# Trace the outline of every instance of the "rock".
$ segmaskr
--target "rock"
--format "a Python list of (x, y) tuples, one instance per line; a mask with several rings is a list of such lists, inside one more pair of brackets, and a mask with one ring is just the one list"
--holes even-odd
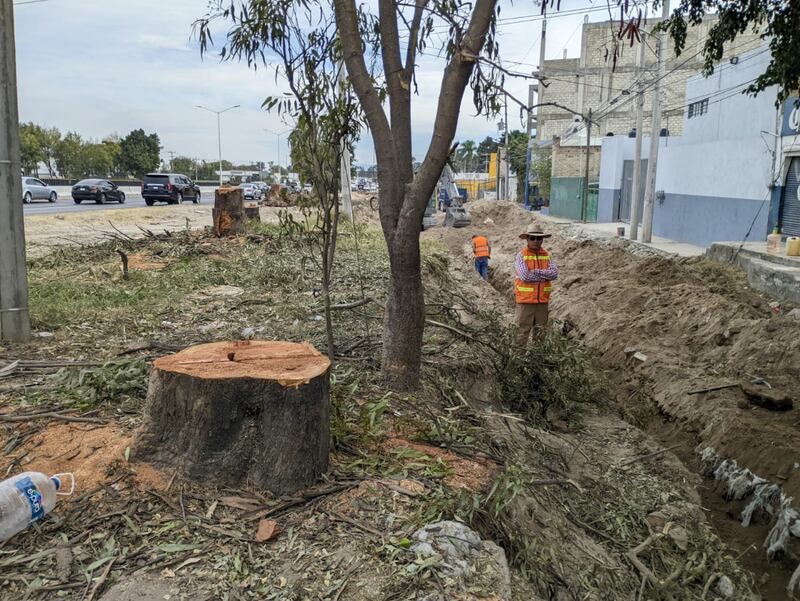
[(688, 548), (688, 533), (683, 527), (679, 526), (673, 526), (669, 528), (668, 533), (669, 536), (675, 544), (680, 550), (685, 552)]
[(36, 334), (37, 337), (44, 338), (51, 338), (55, 335), (51, 332), (45, 331), (41, 331)]
[[(413, 533), (411, 549), (417, 555), (417, 562), (433, 559), (438, 561), (438, 568), (442, 574), (453, 580), (453, 585), (459, 589), (467, 588), (478, 598), (493, 598), (502, 601), (511, 600), (511, 583), (509, 567), (503, 549), (493, 542), (482, 540), (476, 532), (465, 525), (454, 521), (441, 521), (427, 525)], [(417, 568), (417, 564), (411, 564), (408, 570), (413, 573)]]
[(727, 599), (732, 599), (734, 595), (734, 587), (732, 582), (728, 576), (722, 575), (718, 580), (716, 585), (716, 589), (719, 594), (723, 597)]
[(213, 330), (219, 329), (225, 326), (227, 322), (216, 320), (204, 325), (203, 325), (198, 328), (201, 333), (207, 333)]
[(795, 320), (800, 321), (800, 308), (794, 308), (787, 313), (787, 317), (791, 318)]
[(741, 382), (740, 387), (751, 403), (769, 410), (778, 411), (786, 411), (793, 408), (793, 400), (788, 394), (778, 389), (755, 385), (745, 382)]
[(255, 328), (251, 327), (246, 327), (241, 331), (240, 336), (241, 339), (246, 340), (252, 339), (255, 333)]

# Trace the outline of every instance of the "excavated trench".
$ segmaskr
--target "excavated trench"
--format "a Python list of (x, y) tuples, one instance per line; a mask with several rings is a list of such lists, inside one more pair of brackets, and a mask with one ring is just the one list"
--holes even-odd
[[(754, 405), (736, 384), (753, 382), (790, 396), (800, 388), (800, 323), (783, 312), (776, 313), (765, 298), (749, 289), (739, 272), (703, 260), (675, 258), (619, 240), (590, 240), (574, 226), (542, 221), (510, 204), (477, 202), (472, 205), (473, 226), (464, 230), (437, 230), (429, 236), (447, 244), (464, 270), (470, 267), (469, 237), (474, 233), (486, 234), (493, 246), (490, 285), (510, 302), (513, 294), (513, 257), (522, 245), (516, 234), (533, 221), (555, 233), (548, 246), (558, 262), (560, 272), (550, 312), (566, 333), (593, 351), (597, 365), (623, 417), (658, 441), (700, 478), (696, 487), (707, 520), (735, 554), (738, 562), (750, 572), (763, 600), (785, 600), (800, 558), (800, 518), (792, 500), (800, 493), (799, 432), (800, 412), (796, 409), (778, 412)], [(726, 388), (700, 393), (696, 390), (731, 384)]]

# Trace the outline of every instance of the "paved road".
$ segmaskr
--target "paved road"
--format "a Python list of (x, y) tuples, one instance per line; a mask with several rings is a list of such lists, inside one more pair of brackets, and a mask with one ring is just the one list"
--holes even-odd
[[(68, 193), (59, 189), (57, 203), (51, 203), (44, 201), (35, 201), (24, 206), (24, 216), (35, 215), (60, 214), (102, 210), (120, 210), (146, 207), (145, 202), (138, 191), (126, 191), (126, 201), (123, 205), (112, 201), (102, 205), (89, 201), (84, 201), (79, 205), (75, 204)], [(201, 188), (201, 204), (209, 203), (213, 204), (214, 188)], [(166, 206), (165, 203), (157, 203), (153, 206)], [(186, 202), (191, 204), (191, 200)]]

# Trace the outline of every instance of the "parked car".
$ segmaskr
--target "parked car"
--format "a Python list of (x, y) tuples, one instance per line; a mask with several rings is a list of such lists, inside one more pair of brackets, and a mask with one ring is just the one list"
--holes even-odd
[(142, 195), (147, 206), (151, 206), (157, 201), (172, 204), (179, 204), (186, 200), (191, 200), (196, 204), (200, 202), (201, 196), (200, 188), (186, 176), (181, 174), (153, 173), (144, 176), (142, 183)]
[(253, 183), (242, 183), (238, 186), (243, 190), (244, 199), (255, 200), (259, 200), (263, 197), (263, 192), (260, 187)]
[(57, 202), (57, 194), (55, 190), (39, 179), (32, 177), (22, 177), (22, 194), (23, 202), (27, 204), (34, 200), (47, 200), (52, 203)]
[(118, 188), (115, 184), (107, 180), (91, 178), (79, 181), (72, 187), (71, 194), (75, 204), (80, 204), (85, 200), (91, 200), (98, 204), (104, 204), (108, 201), (115, 201), (121, 204), (126, 200), (124, 192)]

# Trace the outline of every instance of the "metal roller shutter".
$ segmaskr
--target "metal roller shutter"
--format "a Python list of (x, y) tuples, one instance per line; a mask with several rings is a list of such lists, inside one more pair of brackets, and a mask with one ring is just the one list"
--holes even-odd
[(800, 236), (800, 157), (794, 157), (791, 161), (782, 195), (780, 221), (782, 234), (795, 236)]

